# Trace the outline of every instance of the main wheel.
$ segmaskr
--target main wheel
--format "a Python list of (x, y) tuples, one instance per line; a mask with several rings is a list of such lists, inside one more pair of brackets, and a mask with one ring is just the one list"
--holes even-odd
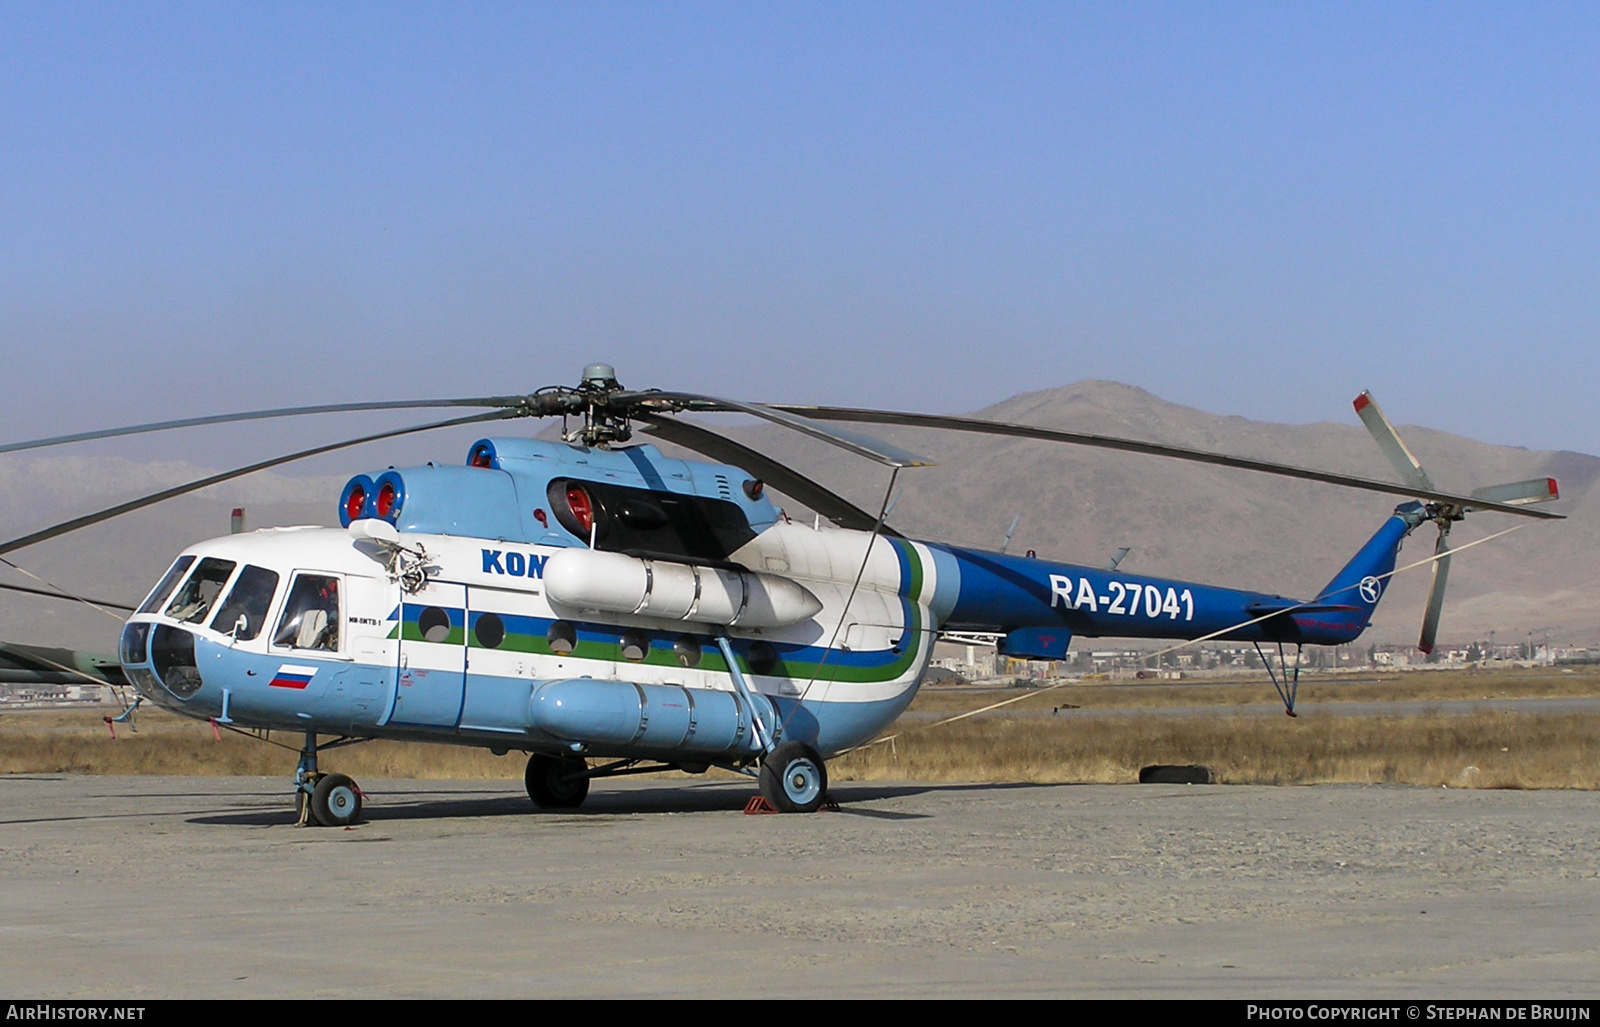
[(589, 793), (590, 778), (572, 776), (587, 771), (587, 764), (583, 759), (568, 757), (559, 758), (534, 753), (529, 759), (525, 773), (525, 783), (529, 796), (535, 804), (542, 808), (566, 809), (580, 807)]
[(352, 824), (358, 819), (362, 806), (362, 796), (354, 781), (346, 775), (334, 773), (323, 776), (318, 780), (311, 797), (311, 810), (313, 819), (322, 826), (343, 827)]
[(823, 806), (827, 790), (827, 776), (823, 759), (812, 747), (799, 742), (791, 741), (780, 744), (762, 760), (759, 781), (761, 793), (773, 807), (784, 813), (814, 812)]

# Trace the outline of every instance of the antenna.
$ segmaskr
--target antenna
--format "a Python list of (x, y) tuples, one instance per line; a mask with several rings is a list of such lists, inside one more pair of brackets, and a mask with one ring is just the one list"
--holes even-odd
[(1004, 539), (999, 551), (1003, 555), (1006, 551), (1020, 520), (1020, 512), (1014, 518), (1004, 537)]
[(1115, 571), (1120, 563), (1131, 551), (1131, 547), (1122, 546), (1117, 549), (1105, 567), (1105, 571)]

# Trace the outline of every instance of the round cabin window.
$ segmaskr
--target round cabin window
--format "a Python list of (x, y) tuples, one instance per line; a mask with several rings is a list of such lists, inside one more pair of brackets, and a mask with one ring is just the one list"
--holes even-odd
[(624, 658), (633, 662), (642, 662), (648, 654), (649, 648), (649, 638), (643, 631), (631, 630), (624, 633), (621, 638), (621, 651)]
[(475, 632), (478, 644), (483, 648), (494, 649), (501, 645), (505, 637), (505, 627), (502, 618), (495, 613), (489, 612), (479, 615), (475, 623)]
[(689, 635), (680, 635), (674, 643), (674, 655), (679, 666), (689, 668), (698, 666), (701, 660), (702, 648), (698, 641)]
[(575, 649), (577, 638), (574, 626), (570, 622), (559, 620), (552, 623), (547, 632), (547, 640), (550, 650), (559, 655), (569, 654)]
[(760, 675), (769, 675), (777, 668), (778, 662), (777, 654), (773, 647), (766, 641), (758, 641), (752, 644), (748, 652), (747, 659), (751, 672)]
[(418, 629), (424, 641), (435, 643), (442, 643), (448, 640), (451, 627), (450, 616), (444, 609), (430, 605), (422, 611), (418, 618)]

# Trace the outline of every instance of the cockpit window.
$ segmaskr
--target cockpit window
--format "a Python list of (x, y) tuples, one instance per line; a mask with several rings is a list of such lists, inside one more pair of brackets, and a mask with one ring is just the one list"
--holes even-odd
[(235, 639), (241, 641), (255, 639), (260, 632), (280, 578), (276, 572), (248, 564), (242, 571), (211, 624), (212, 630), (232, 634)]
[(195, 571), (177, 592), (165, 611), (165, 615), (179, 621), (199, 622), (203, 620), (236, 566), (236, 562), (214, 558), (206, 558), (201, 560)]
[(300, 574), (295, 578), (273, 639), (274, 645), (305, 649), (337, 651), (339, 646), (339, 578), (330, 575)]
[(194, 555), (184, 555), (177, 559), (137, 611), (141, 615), (155, 612), (166, 599), (178, 581), (192, 565), (195, 559)]

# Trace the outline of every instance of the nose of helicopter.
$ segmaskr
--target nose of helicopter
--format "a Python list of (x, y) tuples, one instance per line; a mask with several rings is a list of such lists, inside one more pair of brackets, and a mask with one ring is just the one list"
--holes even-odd
[(195, 655), (195, 637), (188, 630), (172, 625), (131, 620), (124, 628), (119, 647), (119, 658), (126, 676), (143, 695), (159, 702), (173, 698), (181, 700), (191, 698), (199, 691), (203, 684)]

